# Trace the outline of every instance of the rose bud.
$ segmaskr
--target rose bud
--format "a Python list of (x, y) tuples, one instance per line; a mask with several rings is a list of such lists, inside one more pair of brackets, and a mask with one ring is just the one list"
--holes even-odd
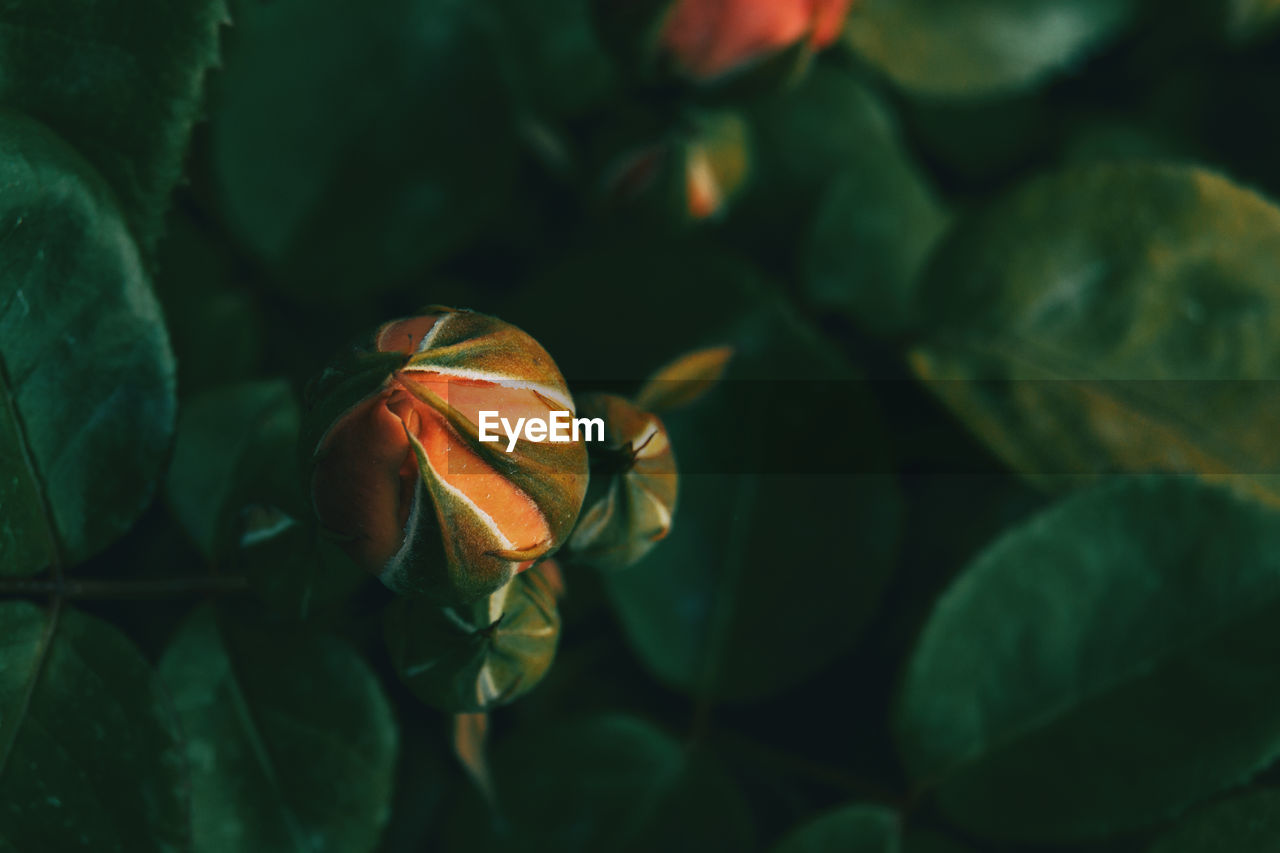
[(561, 627), (554, 593), (545, 572), (552, 562), (543, 562), (523, 573), (485, 600), (459, 607), (441, 607), (429, 600), (400, 599), (389, 608), (383, 628), (396, 672), (406, 686), (421, 700), (445, 712), (466, 713), (486, 711), (509, 702), (533, 688), (551, 667)]
[(676, 0), (662, 23), (660, 38), (662, 46), (688, 75), (700, 79), (714, 78), (735, 71), (797, 45), (816, 51), (828, 46), (838, 38), (853, 0)]
[(750, 155), (746, 123), (733, 112), (722, 111), (685, 116), (686, 126), (679, 131), (670, 133), (664, 140), (627, 153), (607, 171), (603, 184), (606, 196), (610, 201), (627, 206), (645, 205), (655, 210), (664, 221), (700, 221), (720, 216), (734, 196), (746, 185), (750, 167)]
[(603, 570), (622, 569), (637, 562), (670, 531), (677, 495), (678, 476), (674, 456), (665, 427), (657, 416), (642, 410), (624, 398), (610, 394), (585, 395), (580, 402), (580, 411), (587, 417), (602, 417), (605, 425), (605, 442), (591, 445), (592, 481), (582, 515), (567, 548), (574, 559)]
[(573, 400), (553, 360), (537, 342), (516, 327), (484, 314), (434, 307), (428, 314), (383, 324), (365, 346), (356, 347), (317, 379), (308, 393), (312, 400), (303, 435), (313, 506), (323, 528), (356, 561), (400, 594), (429, 596), (442, 603), (467, 603), (497, 592), (520, 571), (560, 547), (572, 529), (587, 487), (587, 453), (582, 441), (557, 442), (523, 439), (480, 441), (481, 412), (495, 412), (513, 424), (520, 418), (550, 420), (550, 412), (574, 412)]
[(687, 145), (685, 163), (687, 208), (689, 216), (697, 221), (721, 214), (728, 200), (746, 184), (749, 165), (746, 124), (733, 113), (716, 113), (704, 116), (698, 123), (697, 132)]

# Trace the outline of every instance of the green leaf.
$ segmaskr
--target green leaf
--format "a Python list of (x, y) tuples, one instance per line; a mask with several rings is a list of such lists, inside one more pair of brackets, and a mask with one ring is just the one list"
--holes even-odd
[(916, 784), (936, 792), (941, 807), (954, 821), (977, 833), (1002, 839), (1052, 841), (1094, 837), (1155, 822), (1221, 789), (1247, 779), (1280, 755), (1280, 677), (1272, 663), (1280, 652), (1280, 515), (1191, 478), (1119, 478), (1069, 499), (1004, 536), (976, 558), (937, 603), (907, 668), (896, 724), (901, 752)]
[[(885, 435), (867, 388), (849, 366), (782, 305), (762, 299), (757, 311), (709, 343), (732, 346), (736, 352), (723, 379), (696, 402), (664, 415), (681, 478), (671, 533), (636, 565), (603, 578), (632, 648), (663, 682), (700, 696), (745, 700), (775, 693), (813, 676), (852, 648), (875, 607), (896, 555), (903, 503), (894, 477), (885, 473)], [(831, 432), (812, 432), (817, 424), (831, 425)]]
[(864, 0), (856, 5), (847, 22), (846, 39), (857, 53), (904, 88), (928, 95), (981, 95), (1027, 87), (1068, 66), (1118, 32), (1130, 21), (1137, 5), (1133, 0)]
[(501, 214), (513, 174), (515, 134), (510, 106), (490, 40), (488, 9), (470, 0), (392, 0), (374, 5), (332, 0), (283, 0), (261, 3), (245, 1), (238, 5), (237, 25), (227, 38), (226, 67), (213, 96), (212, 155), (223, 207), (235, 235), (279, 272), (299, 295), (347, 299), (411, 280), (429, 264), (462, 247)]
[[(894, 180), (907, 180), (910, 195), (901, 201), (910, 209), (919, 203), (913, 196), (928, 190), (910, 186), (920, 181), (900, 145), (892, 115), (858, 76), (842, 68), (819, 65), (798, 84), (752, 103), (746, 113), (750, 129), (752, 159), (749, 185), (733, 213), (735, 227), (744, 229), (749, 251), (757, 255), (762, 247), (778, 253), (793, 252), (813, 227), (821, 201), (831, 193), (832, 184), (847, 173), (857, 176), (882, 167), (886, 162), (895, 172)], [(896, 199), (880, 199), (896, 205)]]
[(1277, 853), (1280, 849), (1280, 791), (1273, 789), (1260, 789), (1236, 796), (1209, 806), (1183, 819), (1149, 848), (1149, 853), (1237, 853), (1245, 850), (1254, 853)]
[(791, 832), (773, 849), (773, 853), (824, 853), (837, 850), (846, 853), (899, 853), (903, 849), (900, 834), (900, 819), (895, 812), (879, 806), (856, 804), (842, 807), (807, 822)]
[(743, 797), (726, 774), (707, 757), (687, 751), (671, 737), (639, 719), (618, 715), (603, 715), (562, 723), (547, 730), (525, 730), (499, 743), (491, 761), (496, 789), (498, 816), (487, 828), (475, 795), (466, 808), (456, 810), (448, 848), (463, 851), (505, 851), (509, 853), (589, 853), (597, 851), (719, 850), (749, 851), (755, 848), (752, 816)]
[(1280, 449), (1266, 425), (1280, 417), (1273, 380), (1280, 378), (1280, 288), (1280, 210), (1257, 195), (1196, 167), (1131, 164), (1095, 164), (1035, 180), (959, 227), (937, 253), (920, 288), (921, 312), (927, 317), (925, 341), (911, 356), (914, 370), (1009, 465), (1047, 487), (1070, 484), (1106, 472), (1194, 472), (1210, 478), (1231, 476), (1238, 486), (1275, 502), (1279, 493)]
[(0, 286), (0, 502), (5, 508), (0, 526), (0, 575), (37, 572), (59, 556), (71, 563), (90, 557), (129, 527), (149, 502), (174, 426), (174, 365), (160, 311), (148, 284), (136, 246), (108, 190), (85, 162), (49, 131), (29, 120), (0, 114), (0, 233), (5, 259)]
[(259, 380), (220, 387), (192, 397), (183, 407), (164, 493), (170, 510), (207, 559), (226, 572), (244, 575), (255, 593), (278, 614), (301, 621), (328, 619), (369, 576), (356, 566), (338, 548), (318, 538), (297, 470), (297, 444), (300, 416), (299, 405), (289, 385), (281, 380)]
[(501, 19), (502, 45), (496, 55), (508, 63), (509, 83), (533, 109), (553, 115), (578, 113), (600, 101), (610, 91), (614, 69), (596, 36), (589, 12), (589, 0), (547, 0), (534, 4), (519, 0), (490, 0)]
[(396, 723), (376, 677), (350, 648), (331, 636), (220, 627), (211, 607), (198, 610), (179, 632), (161, 660), (160, 673), (171, 691), (186, 735), (191, 772), (193, 838), (195, 851), (311, 851), (324, 849), (362, 851), (374, 849), (388, 816), (398, 747)]
[(1280, 0), (1226, 0), (1228, 15), (1227, 29), (1230, 36), (1239, 41), (1259, 40), (1274, 33), (1280, 22)]
[(0, 601), (0, 796), (0, 851), (91, 849), (97, 851), (174, 851), (186, 848), (189, 834), (185, 768), (177, 720), (153, 670), (132, 643), (109, 624), (59, 605), (49, 612), (24, 601)]
[(249, 529), (251, 509), (272, 513), (277, 525), (287, 526), (298, 523), (297, 515), (302, 511), (296, 466), (296, 446), (300, 417), (299, 406), (288, 384), (276, 379), (224, 386), (201, 394), (184, 403), (179, 421), (172, 462), (166, 480), (166, 497), (175, 515), (209, 560), (224, 559), (244, 544), (245, 538), (265, 533)]
[(202, 113), (204, 76), (218, 61), (218, 30), (230, 20), (225, 0), (99, 0), (90, 6), (76, 0), (12, 0), (4, 5), (4, 19), (0, 26), (0, 105), (31, 115), (56, 131), (107, 180), (119, 201), (121, 210), (143, 249), (149, 252), (160, 231), (169, 195), (180, 177), (191, 128)]
[(916, 276), (950, 220), (947, 213), (907, 152), (889, 115), (866, 89), (849, 76), (839, 82), (841, 114), (847, 121), (865, 128), (853, 146), (843, 152), (824, 179), (826, 184), (812, 228), (801, 247), (807, 295), (819, 306), (840, 309), (867, 330), (883, 335), (900, 334), (911, 326)]
[[(212, 231), (210, 224), (180, 208), (168, 216), (166, 234), (157, 247), (155, 288), (167, 320), (178, 365), (178, 385), (184, 396), (233, 382), (247, 380), (260, 374), (266, 342), (266, 328), (261, 295), (243, 280), (244, 274), (223, 235)], [(270, 340), (278, 348), (290, 347), (292, 342), (283, 341), (278, 324)], [(300, 316), (297, 324), (316, 334)]]

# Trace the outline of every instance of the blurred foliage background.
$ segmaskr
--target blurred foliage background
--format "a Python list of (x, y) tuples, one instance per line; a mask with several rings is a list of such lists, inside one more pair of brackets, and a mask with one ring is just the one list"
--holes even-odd
[[(441, 850), (1224, 851), (1279, 850), (1280, 520), (1276, 513), (1280, 290), (1280, 5), (1272, 0), (857, 0), (841, 25), (759, 44), (739, 31), (785, 1), (705, 3), (706, 40), (676, 51), (661, 0), (234, 0), (11, 1), (0, 5), (0, 391), (0, 850)], [(634, 567), (606, 573), (566, 564), (556, 662), (537, 689), (482, 719), (428, 708), (401, 679), (383, 633), (394, 596), (317, 539), (296, 466), (304, 385), (358, 335), (430, 303), (484, 310), (529, 332), (553, 355), (573, 390), (632, 394), (656, 369), (696, 347), (733, 346), (727, 376), (698, 402), (664, 415), (683, 475), (673, 533)], [(741, 35), (740, 62), (708, 74), (709, 50)]]

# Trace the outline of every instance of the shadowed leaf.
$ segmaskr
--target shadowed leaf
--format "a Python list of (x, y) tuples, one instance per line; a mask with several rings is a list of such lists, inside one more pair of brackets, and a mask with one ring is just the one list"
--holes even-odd
[(369, 6), (338, 0), (279, 0), (271, 3), (243, 2), (237, 7), (237, 25), (227, 38), (226, 67), (213, 94), (212, 156), (226, 217), (236, 236), (286, 278), (299, 296), (347, 299), (406, 281), (474, 237), (501, 209), (513, 170), (515, 137), (510, 108), (490, 41), (485, 5), (464, 0), (394, 0)]
[(78, 562), (96, 553), (130, 527), (149, 501), (174, 427), (174, 364), (160, 309), (151, 291), (137, 248), (108, 190), (85, 162), (49, 131), (29, 120), (0, 114), (0, 241), (5, 264), (0, 276), (0, 507), (0, 575), (36, 572), (60, 555), (67, 562)]
[(688, 752), (666, 734), (637, 718), (609, 715), (561, 723), (547, 730), (519, 731), (497, 745), (492, 761), (499, 816), (487, 828), (473, 798), (469, 807), (457, 810), (451, 829), (451, 850), (517, 853), (593, 853), (602, 849), (622, 853), (716, 849), (748, 852), (754, 848), (754, 831), (747, 805), (729, 777), (705, 756)]
[(1280, 610), (1280, 515), (1191, 478), (1118, 478), (1066, 501), (1008, 533), (975, 559), (939, 600), (907, 668), (896, 723), (902, 755), (918, 786), (934, 789), (946, 814), (971, 831), (1003, 839), (1054, 841), (1095, 837), (1152, 823), (1230, 785), (1246, 780), (1280, 754), (1280, 677), (1274, 665), (1280, 642), (1274, 627)]
[(150, 665), (123, 635), (106, 623), (64, 606), (49, 612), (27, 602), (0, 602), (0, 851), (89, 849), (117, 853), (181, 850), (187, 846), (189, 830), (185, 761), (173, 709)]
[(1070, 485), (1108, 471), (1197, 473), (1212, 479), (1229, 477), (1241, 487), (1271, 502), (1280, 501), (1280, 449), (1272, 428), (1280, 417), (1280, 290), (1274, 272), (1280, 264), (1280, 208), (1216, 175), (1190, 167), (1110, 164), (1075, 169), (1033, 181), (957, 229), (935, 257), (920, 291), (920, 310), (928, 319), (925, 340), (911, 355), (913, 368), (979, 437), (1014, 468), (1045, 486)]
[(634, 566), (608, 575), (604, 582), (631, 646), (661, 681), (705, 698), (749, 699), (779, 692), (813, 675), (854, 646), (892, 568), (902, 510), (897, 483), (884, 472), (885, 434), (867, 387), (852, 369), (782, 305), (762, 299), (759, 310), (725, 332), (718, 342), (733, 345), (736, 353), (722, 381), (694, 404), (668, 413), (664, 419), (679, 467), (681, 492), (669, 535)]
[(397, 726), (377, 679), (360, 658), (343, 643), (329, 636), (223, 628), (208, 606), (197, 611), (175, 637), (160, 663), (160, 672), (171, 693), (188, 740), (187, 753), (191, 768), (193, 838), (195, 851), (367, 851), (373, 849), (388, 818), (398, 745)]
[(805, 823), (792, 831), (773, 849), (773, 853), (824, 853), (837, 850), (846, 853), (900, 853), (902, 849), (899, 818), (896, 813), (882, 807), (860, 804), (842, 807)]
[(33, 116), (57, 132), (108, 181), (139, 244), (149, 253), (159, 233), (170, 193), (181, 176), (189, 133), (202, 112), (205, 75), (218, 61), (218, 30), (230, 20), (225, 0), (99, 0), (90, 4), (73, 0), (11, 0), (5, 3), (0, 28), (0, 104)]
[(928, 95), (982, 95), (1025, 87), (1068, 65), (1121, 29), (1131, 18), (1137, 3), (1132, 0), (861, 0), (851, 13), (846, 29), (848, 44), (902, 87)]

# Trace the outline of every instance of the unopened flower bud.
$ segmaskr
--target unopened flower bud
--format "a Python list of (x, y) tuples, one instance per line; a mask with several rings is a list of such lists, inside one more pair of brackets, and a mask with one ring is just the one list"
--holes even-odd
[(604, 570), (617, 570), (634, 564), (670, 531), (677, 497), (678, 477), (674, 455), (664, 426), (657, 416), (643, 410), (622, 397), (610, 394), (584, 395), (579, 405), (584, 416), (603, 418), (605, 426), (605, 442), (592, 446), (593, 480), (579, 523), (568, 544), (574, 559)]
[(733, 113), (723, 112), (704, 116), (698, 124), (697, 133), (687, 145), (685, 162), (687, 209), (693, 219), (706, 219), (720, 214), (729, 199), (743, 187), (747, 179), (749, 160), (745, 123)]
[(801, 43), (811, 50), (820, 50), (837, 40), (853, 0), (676, 0), (662, 24), (661, 43), (688, 75), (701, 79), (719, 77)]
[(441, 607), (430, 601), (401, 599), (388, 610), (385, 626), (386, 639), (396, 671), (403, 682), (421, 700), (446, 712), (465, 713), (486, 711), (509, 702), (532, 689), (552, 666), (561, 625), (554, 594), (545, 570), (554, 563), (543, 562), (524, 573), (486, 599), (466, 606)]
[(574, 413), (573, 402), (561, 374), (546, 351), (526, 333), (495, 318), (474, 312), (437, 308), (424, 315), (388, 322), (316, 380), (302, 446), (309, 455), (311, 501), (322, 525), (356, 562), (378, 575), (389, 588), (403, 594), (429, 596), (444, 604), (479, 600), (501, 589), (520, 571), (557, 549), (572, 530), (586, 490), (587, 454), (581, 441), (537, 441), (527, 432), (510, 440), (481, 441), (482, 411), (516, 423), (522, 418), (550, 422), (554, 412)]
[(729, 110), (686, 116), (686, 125), (663, 140), (626, 153), (605, 175), (604, 188), (609, 200), (626, 205), (646, 205), (657, 209), (662, 218), (669, 221), (700, 221), (720, 216), (735, 195), (746, 185), (750, 169), (750, 154), (746, 122)]

